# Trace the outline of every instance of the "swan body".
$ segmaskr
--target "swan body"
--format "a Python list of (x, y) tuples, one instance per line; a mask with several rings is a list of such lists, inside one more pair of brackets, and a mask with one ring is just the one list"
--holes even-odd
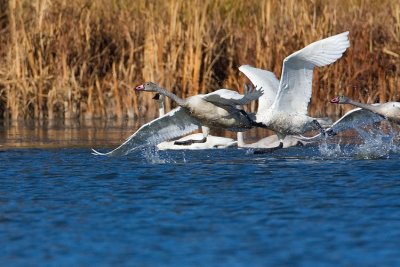
[[(202, 126), (202, 133), (197, 133), (185, 136), (175, 141), (165, 141), (161, 143), (157, 144), (157, 148), (161, 150), (175, 150), (188, 149), (193, 150), (202, 149), (206, 149), (225, 148), (230, 147), (237, 146), (237, 141), (231, 138), (215, 136), (209, 135), (209, 128)], [(159, 115), (160, 117), (165, 114), (164, 101), (164, 96), (157, 94), (153, 99), (157, 100), (159, 107)], [(177, 145), (176, 142), (184, 142), (190, 140), (202, 140), (206, 137), (206, 142), (194, 142), (190, 144), (184, 145)]]
[(170, 98), (183, 108), (189, 112), (193, 118), (197, 119), (201, 124), (210, 128), (220, 128), (232, 131), (243, 131), (254, 127), (258, 125), (249, 115), (237, 106), (241, 106), (258, 99), (262, 94), (262, 90), (253, 90), (244, 95), (242, 95), (234, 91), (226, 89), (220, 89), (214, 92), (207, 94), (202, 94), (191, 96), (186, 99), (182, 99), (155, 84), (156, 83), (148, 82), (135, 88), (138, 91), (146, 91), (159, 93)]
[(123, 144), (111, 151), (102, 153), (92, 149), (94, 155), (100, 155), (115, 156), (128, 154), (131, 151), (145, 147), (156, 145), (164, 141), (176, 138), (192, 132), (203, 126), (220, 128), (233, 131), (243, 131), (260, 125), (253, 120), (250, 115), (235, 106), (246, 104), (257, 99), (262, 95), (262, 91), (258, 90), (253, 90), (244, 95), (238, 93), (227, 89), (221, 89), (208, 94), (192, 96), (186, 99), (182, 99), (153, 83), (149, 82), (134, 88), (138, 91), (146, 91), (159, 93), (170, 98), (177, 103), (179, 107), (148, 123), (139, 128), (136, 132), (126, 139)]
[(245, 65), (239, 68), (250, 80), (257, 87), (262, 87), (267, 98), (274, 100), (265, 101), (262, 109), (257, 112), (256, 117), (256, 121), (264, 125), (269, 129), (275, 131), (281, 141), (283, 141), (286, 135), (298, 135), (310, 130), (318, 130), (323, 131), (322, 127), (315, 118), (307, 116), (307, 111), (312, 92), (312, 78), (314, 66), (320, 67), (328, 65), (339, 59), (350, 45), (348, 38), (348, 31), (340, 34), (315, 42), (296, 52), (287, 57), (283, 62), (282, 73), (278, 90), (267, 90), (271, 88), (266, 82), (271, 79), (258, 69)]
[(400, 102), (391, 102), (371, 104), (367, 104), (358, 102), (351, 99), (345, 96), (337, 96), (330, 101), (331, 103), (340, 104), (349, 104), (372, 112), (381, 116), (390, 121), (395, 123), (400, 124)]

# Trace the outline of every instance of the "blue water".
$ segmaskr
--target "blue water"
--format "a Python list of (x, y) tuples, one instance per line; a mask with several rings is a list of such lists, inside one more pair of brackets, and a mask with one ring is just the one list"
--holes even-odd
[(189, 151), (142, 151), (118, 158), (93, 157), (88, 149), (28, 149), (0, 151), (0, 266), (400, 266), (400, 154), (392, 151), (373, 159), (357, 152), (357, 148), (353, 146), (327, 153), (317, 147), (286, 149), (269, 154), (255, 155), (244, 149)]

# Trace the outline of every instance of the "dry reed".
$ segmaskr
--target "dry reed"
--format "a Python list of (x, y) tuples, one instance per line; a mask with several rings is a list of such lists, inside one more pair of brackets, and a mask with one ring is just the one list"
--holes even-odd
[(222, 87), (241, 91), (245, 78), (236, 69), (244, 63), (271, 70), (279, 77), (283, 58), (313, 41), (345, 31), (350, 30), (351, 47), (342, 59), (332, 66), (317, 69), (315, 73), (310, 113), (316, 116), (339, 116), (347, 107), (326, 104), (328, 100), (339, 93), (344, 93), (358, 100), (368, 102), (400, 100), (400, 3), (396, 0), (371, 1), (365, 0), (306, 1), (250, 0), (162, 0), (100, 0), (96, 1), (80, 0), (0, 0), (0, 119), (6, 120), (35, 119), (52, 119), (133, 118), (140, 116), (155, 116), (156, 110), (149, 94), (136, 95), (132, 90), (133, 86), (146, 81), (155, 81), (183, 97), (199, 93), (206, 93)]

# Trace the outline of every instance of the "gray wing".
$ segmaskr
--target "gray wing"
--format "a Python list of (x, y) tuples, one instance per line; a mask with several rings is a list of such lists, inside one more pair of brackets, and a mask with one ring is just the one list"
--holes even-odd
[(333, 124), (328, 130), (330, 130), (334, 132), (334, 133), (338, 133), (345, 130), (357, 128), (366, 125), (370, 125), (381, 121), (384, 120), (384, 117), (370, 111), (358, 108), (349, 111)]
[(252, 101), (256, 100), (261, 96), (263, 95), (263, 91), (261, 89), (257, 89), (251, 90), (243, 95), (238, 93), (238, 92), (226, 89), (220, 89), (216, 91), (208, 94), (203, 97), (203, 99), (214, 104), (218, 106), (223, 105), (227, 106), (231, 106), (244, 105)]
[(198, 129), (201, 125), (199, 121), (190, 116), (186, 110), (180, 107), (179, 107), (164, 115), (142, 126), (121, 145), (110, 152), (102, 153), (92, 149), (94, 155), (115, 156), (125, 155), (134, 150), (145, 147), (156, 145), (161, 142), (175, 138), (192, 132)]
[[(332, 126), (326, 129), (326, 132), (332, 134), (336, 134), (343, 131), (350, 129), (355, 129), (361, 127), (365, 125), (371, 125), (380, 121), (384, 120), (384, 117), (370, 111), (361, 108), (357, 108), (349, 111), (334, 123), (333, 122)], [(315, 141), (323, 137), (321, 133), (311, 137), (306, 137), (302, 136), (297, 138), (304, 141)]]

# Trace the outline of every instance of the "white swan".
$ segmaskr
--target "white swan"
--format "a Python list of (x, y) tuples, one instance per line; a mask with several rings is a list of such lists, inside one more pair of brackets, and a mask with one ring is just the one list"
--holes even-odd
[(347, 97), (342, 95), (343, 96), (338, 96), (334, 98), (330, 101), (331, 103), (340, 104), (349, 104), (372, 112), (379, 115), (388, 120), (395, 123), (400, 124), (400, 103), (398, 102), (391, 102), (383, 103), (369, 104), (361, 103), (353, 100)]
[[(169, 150), (192, 149), (190, 150), (199, 149), (204, 149), (225, 148), (230, 147), (237, 146), (237, 141), (231, 138), (215, 136), (209, 134), (210, 129), (208, 127), (202, 126), (202, 133), (197, 133), (185, 136), (175, 141), (165, 141), (161, 143), (157, 144), (158, 149), (163, 150)], [(164, 96), (159, 94), (152, 98), (158, 102), (159, 108), (159, 118), (165, 114), (164, 101)], [(183, 145), (186, 141), (191, 140), (203, 140), (206, 136), (206, 142), (192, 142), (191, 144)]]
[(142, 126), (122, 144), (112, 151), (105, 153), (101, 153), (93, 149), (93, 154), (98, 155), (123, 155), (128, 153), (133, 150), (143, 147), (152, 146), (164, 141), (172, 139), (189, 133), (197, 129), (201, 126), (220, 128), (232, 131), (243, 131), (255, 127), (262, 127), (264, 126), (254, 121), (249, 114), (237, 107), (248, 103), (259, 98), (263, 92), (259, 90), (253, 90), (244, 95), (242, 95), (234, 91), (223, 89), (204, 95), (198, 95), (192, 96), (186, 99), (182, 99), (170, 92), (160, 87), (154, 83), (149, 82), (138, 86), (134, 90), (153, 92), (159, 93), (170, 98), (180, 106), (174, 109), (163, 116), (152, 121)]
[[(263, 84), (263, 89), (264, 93), (258, 100), (258, 111), (268, 108), (272, 103), (277, 91), (279, 86), (279, 82), (273, 73), (268, 71), (252, 67), (248, 65), (244, 65), (238, 68), (240, 71), (245, 72), (252, 71), (252, 72), (258, 80), (257, 83), (259, 84)], [(255, 150), (260, 152), (264, 151), (267, 152), (271, 152), (275, 150), (274, 148), (280, 148), (280, 141), (277, 135), (271, 135), (261, 139), (256, 142), (252, 143), (244, 143), (244, 132), (237, 132), (237, 146), (240, 148), (257, 148), (268, 149), (266, 150)], [(282, 142), (282, 147), (286, 148), (294, 146), (304, 146), (309, 142), (302, 141), (291, 135), (286, 136)], [(249, 85), (244, 84), (244, 92), (251, 90)], [(322, 124), (326, 122), (321, 119)], [(327, 123), (331, 123), (330, 121)]]
[[(276, 132), (279, 138), (281, 147), (283, 147), (283, 140), (286, 135), (298, 135), (310, 130), (317, 130), (324, 131), (319, 122), (314, 118), (307, 116), (307, 109), (312, 93), (312, 82), (313, 70), (315, 66), (325, 66), (330, 64), (341, 58), (346, 49), (350, 46), (348, 38), (348, 31), (340, 34), (315, 42), (296, 52), (287, 57), (283, 62), (282, 73), (278, 91), (274, 92), (265, 90), (266, 100), (263, 109), (258, 111), (256, 115), (256, 121), (263, 124), (268, 128)], [(265, 86), (264, 81), (264, 73), (249, 66), (243, 67), (239, 68), (250, 80), (256, 87)], [(272, 101), (267, 99), (275, 99)]]
[[(241, 72), (252, 78), (252, 82), (258, 85), (262, 84), (264, 93), (258, 100), (258, 106), (257, 113), (260, 113), (269, 108), (272, 104), (276, 96), (276, 94), (279, 88), (279, 81), (273, 73), (269, 71), (253, 67), (249, 65), (243, 65), (238, 68)], [(306, 140), (307, 137), (300, 136), (286, 135), (283, 140), (280, 140), (277, 135), (272, 135), (259, 140), (255, 143), (247, 144), (244, 141), (244, 135), (242, 132), (238, 132), (237, 137), (238, 141), (237, 146), (244, 148), (261, 148), (260, 150), (256, 150), (255, 153), (271, 152), (275, 150), (274, 148), (286, 148), (294, 146), (304, 146), (310, 143), (313, 140)], [(326, 128), (332, 124), (332, 120), (328, 118), (316, 118), (320, 125)], [(246, 83), (244, 86), (246, 92), (250, 88)]]

